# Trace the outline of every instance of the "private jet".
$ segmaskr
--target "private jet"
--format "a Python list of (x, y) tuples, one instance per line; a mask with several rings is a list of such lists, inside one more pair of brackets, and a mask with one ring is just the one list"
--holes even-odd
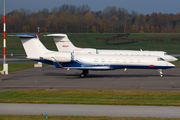
[(91, 70), (109, 70), (122, 69), (126, 70), (127, 68), (140, 69), (158, 69), (160, 75), (162, 78), (163, 74), (162, 69), (166, 69), (173, 68), (176, 66), (171, 63), (158, 56), (149, 56), (129, 55), (124, 55), (104, 54), (77, 54), (72, 51), (52, 51), (47, 49), (41, 42), (37, 36), (38, 35), (32, 34), (17, 34), (13, 35), (9, 35), (9, 36), (16, 37), (20, 37), (22, 44), (27, 55), (27, 59), (30, 59), (36, 61), (53, 65), (57, 68), (64, 68), (68, 70), (71, 69), (75, 69), (82, 70), (82, 72), (80, 75), (82, 78), (88, 75), (90, 69)]

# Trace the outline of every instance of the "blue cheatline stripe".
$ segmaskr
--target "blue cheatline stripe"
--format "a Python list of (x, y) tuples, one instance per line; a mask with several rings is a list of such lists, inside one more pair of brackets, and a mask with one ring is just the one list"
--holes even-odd
[(175, 68), (172, 66), (157, 66), (151, 67), (148, 65), (149, 66), (144, 66), (138, 65), (140, 66), (136, 65), (108, 65), (110, 64), (104, 65), (99, 65), (85, 64), (81, 64), (78, 62), (74, 61), (67, 63), (62, 63), (54, 62), (46, 60), (37, 59), (33, 59), (33, 60), (48, 64), (52, 65), (56, 65), (54, 66), (58, 68), (64, 68), (62, 67), (68, 68), (66, 67), (71, 68), (81, 68), (86, 69), (84, 68), (92, 69), (90, 68), (95, 69), (92, 67), (99, 67), (99, 69), (100, 71), (102, 66), (102, 68), (105, 67), (109, 67), (109, 69), (121, 69), (125, 68), (138, 69), (162, 69)]
[(74, 61), (75, 62), (68, 63), (64, 63), (60, 64), (63, 66), (61, 67), (66, 67), (70, 68), (73, 67), (71, 68), (76, 67), (84, 67), (82, 68), (89, 67), (87, 68), (93, 67), (91, 68), (96, 67), (109, 67), (111, 69), (118, 69), (127, 68), (131, 68), (134, 69), (132, 68), (137, 69), (135, 68), (140, 69), (164, 69), (173, 68), (173, 66), (158, 66), (150, 67), (148, 64), (147, 66), (143, 65), (144, 66), (140, 65), (111, 65), (107, 64), (103, 65), (98, 65), (86, 64), (82, 64), (78, 62)]

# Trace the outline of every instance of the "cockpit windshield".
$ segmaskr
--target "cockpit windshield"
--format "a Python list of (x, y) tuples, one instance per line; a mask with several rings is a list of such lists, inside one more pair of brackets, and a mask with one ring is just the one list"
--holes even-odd
[(170, 55), (168, 53), (164, 53), (164, 55)]
[(166, 61), (162, 58), (157, 58), (157, 61)]

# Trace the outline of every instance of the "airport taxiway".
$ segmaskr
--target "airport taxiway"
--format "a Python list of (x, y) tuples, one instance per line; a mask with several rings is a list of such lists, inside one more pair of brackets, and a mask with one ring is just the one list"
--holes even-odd
[(71, 116), (107, 116), (126, 117), (143, 117), (170, 118), (180, 118), (180, 107), (170, 106), (138, 106), (118, 105), (80, 105), (56, 104), (35, 104), (15, 103), (0, 103), (0, 114), (22, 115), (44, 115), (44, 117), (47, 113), (50, 116), (54, 115)]
[(168, 69), (163, 70), (164, 77), (159, 77), (159, 72), (156, 70), (150, 69), (127, 69), (127, 72), (122, 69), (106, 71), (90, 71), (87, 77), (85, 78), (80, 78), (79, 75), (82, 72), (79, 70), (75, 70), (71, 69), (68, 71), (65, 69), (58, 69), (53, 66), (49, 65), (45, 66), (41, 67), (43, 68), (32, 68), (18, 71), (10, 73), (9, 75), (0, 75), (0, 91), (4, 90), (21, 89), (19, 90), (26, 89), (51, 89), (49, 88), (56, 89), (82, 89), (105, 90), (160, 90), (179, 91), (180, 89), (180, 68), (178, 65), (176, 68)]

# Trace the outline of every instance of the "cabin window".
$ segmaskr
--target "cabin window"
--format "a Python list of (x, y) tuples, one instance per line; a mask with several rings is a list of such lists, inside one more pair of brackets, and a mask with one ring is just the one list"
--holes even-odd
[(126, 59), (123, 59), (123, 62), (126, 63)]
[(132, 58), (130, 61), (132, 64), (134, 62)]
[(93, 60), (96, 62), (98, 62), (98, 59), (96, 58)]
[(137, 63), (140, 63), (142, 61), (138, 60), (137, 59)]
[(109, 62), (112, 62), (112, 59), (109, 59)]
[(104, 58), (100, 61), (105, 62), (105, 59)]
[(119, 59), (116, 59), (117, 64), (119, 61)]

